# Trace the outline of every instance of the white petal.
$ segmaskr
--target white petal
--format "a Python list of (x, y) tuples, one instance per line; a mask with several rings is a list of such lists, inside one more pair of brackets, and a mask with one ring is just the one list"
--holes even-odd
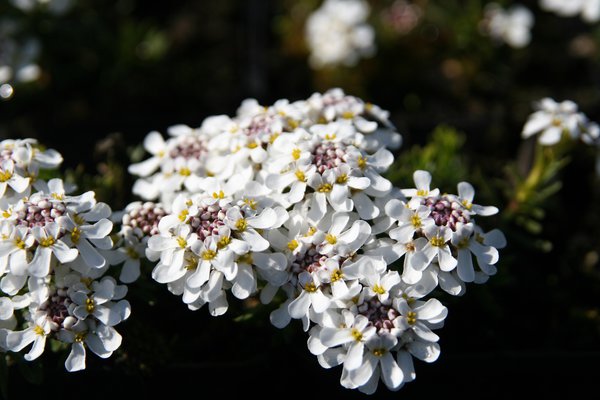
[(422, 323), (421, 322), (417, 322), (414, 326), (413, 324), (413, 330), (417, 336), (426, 341), (431, 342), (436, 342), (439, 340), (439, 336), (434, 333), (426, 326)]
[(100, 239), (105, 237), (111, 233), (113, 225), (112, 222), (107, 219), (101, 219), (93, 225), (87, 225), (81, 227), (82, 232), (84, 232), (87, 237), (91, 239)]
[(25, 354), (24, 359), (28, 361), (31, 361), (36, 359), (44, 352), (46, 340), (46, 335), (35, 335), (37, 336), (34, 341), (32, 347), (29, 352)]
[[(98, 269), (104, 267), (106, 264), (106, 259), (86, 240), (82, 238), (77, 245), (77, 247), (84, 261), (89, 267)], [(55, 246), (53, 246), (55, 254), (57, 254), (57, 258), (59, 258)], [(74, 250), (73, 248), (68, 250)]]
[(421, 360), (429, 363), (433, 362), (437, 360), (440, 354), (440, 347), (438, 343), (430, 342), (424, 342), (417, 340), (407, 344), (407, 350), (415, 357)]
[(73, 372), (85, 369), (87, 364), (85, 363), (86, 357), (86, 352), (83, 343), (79, 342), (74, 342), (72, 345), (71, 351), (65, 362), (65, 367), (69, 372)]
[(328, 347), (334, 347), (338, 346), (342, 344), (348, 343), (354, 340), (348, 329), (341, 329), (329, 327), (323, 327), (320, 334), (320, 339), (323, 344)]
[(431, 179), (431, 174), (427, 171), (422, 170), (418, 170), (413, 173), (413, 177), (415, 184), (416, 188), (420, 190), (425, 190), (429, 191), (430, 187)]
[[(404, 381), (408, 382), (412, 381), (417, 377), (415, 372), (411, 354), (409, 352), (400, 350), (397, 354), (397, 363), (402, 370), (403, 371)], [(412, 343), (408, 345), (409, 347)]]
[(39, 246), (37, 249), (31, 262), (28, 266), (29, 273), (33, 276), (38, 277), (43, 277), (47, 276), (50, 270), (50, 264), (52, 253), (51, 248)]
[(466, 249), (458, 251), (458, 260), (457, 270), (458, 276), (462, 281), (467, 282), (473, 282), (475, 274), (471, 253)]
[(475, 192), (473, 187), (470, 183), (466, 182), (460, 182), (458, 185), (458, 194), (461, 199), (465, 200), (469, 203), (472, 203), (474, 196)]
[(383, 356), (380, 361), (381, 369), (381, 377), (386, 386), (391, 390), (398, 389), (402, 384), (404, 376), (402, 371), (390, 353), (386, 352)]
[(352, 198), (355, 207), (361, 219), (367, 220), (371, 220), (379, 216), (380, 212), (379, 208), (375, 204), (365, 193), (361, 191), (353, 194)]
[(531, 136), (536, 133), (549, 126), (552, 122), (552, 115), (545, 112), (534, 112), (530, 117), (526, 123), (523, 129), (522, 134), (524, 138)]
[(557, 143), (560, 141), (562, 134), (562, 127), (555, 126), (551, 126), (543, 131), (539, 138), (540, 144), (545, 145), (552, 145)]
[(269, 242), (265, 239), (253, 229), (246, 229), (241, 235), (244, 241), (250, 245), (252, 251), (258, 252), (266, 250), (270, 246)]
[(161, 163), (161, 159), (157, 157), (152, 157), (150, 158), (138, 163), (130, 165), (128, 168), (128, 172), (133, 175), (144, 177), (150, 176), (153, 172), (157, 170)]
[(238, 264), (238, 272), (236, 277), (235, 282), (231, 289), (234, 296), (240, 299), (246, 299), (253, 293), (257, 290), (255, 277), (251, 267), (248, 265), (242, 265)]
[(279, 308), (271, 312), (270, 317), (270, 321), (272, 325), (280, 329), (284, 328), (290, 323), (291, 319), (288, 309), (289, 301), (284, 302)]
[(364, 346), (363, 342), (355, 342), (350, 345), (344, 364), (344, 368), (349, 371), (355, 370), (361, 366), (363, 362)]
[(298, 297), (291, 302), (288, 306), (288, 311), (290, 316), (295, 319), (299, 319), (305, 316), (308, 312), (309, 308), (311, 304), (311, 297), (308, 292), (302, 291)]
[(329, 306), (330, 304), (330, 299), (326, 296), (325, 296), (320, 289), (310, 295), (313, 308), (315, 312), (320, 313), (324, 312)]
[(321, 366), (326, 369), (334, 367), (340, 365), (344, 361), (345, 355), (345, 350), (340, 348), (334, 349), (328, 349), (323, 353), (318, 355), (318, 361)]
[(442, 271), (449, 271), (453, 270), (456, 266), (458, 262), (452, 255), (447, 245), (439, 248), (438, 253), (438, 262)]
[(277, 215), (275, 211), (270, 208), (265, 208), (259, 215), (247, 219), (247, 224), (257, 229), (267, 229), (272, 227), (277, 220)]
[(36, 339), (37, 335), (32, 328), (21, 331), (17, 331), (9, 332), (6, 337), (6, 348), (11, 351), (16, 352), (20, 351)]

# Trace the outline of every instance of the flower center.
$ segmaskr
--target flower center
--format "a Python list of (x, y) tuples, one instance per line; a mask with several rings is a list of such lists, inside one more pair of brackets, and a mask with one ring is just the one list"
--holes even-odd
[(318, 144), (312, 151), (312, 162), (316, 167), (318, 172), (322, 174), (329, 169), (337, 167), (346, 161), (346, 155), (345, 146), (340, 143), (335, 143), (327, 142)]
[[(199, 239), (203, 241), (209, 236), (218, 235), (219, 228), (224, 225), (224, 221), (226, 212), (229, 207), (227, 204), (223, 208), (218, 204), (211, 204), (213, 205), (199, 207), (198, 213), (189, 219), (188, 222), (192, 228), (197, 234)], [(230, 243), (222, 243), (225, 246)]]
[(376, 328), (378, 333), (381, 331), (385, 331), (389, 333), (394, 327), (393, 321), (401, 314), (390, 305), (385, 305), (376, 298), (372, 299), (363, 303), (358, 308), (359, 313), (367, 317), (370, 322), (370, 324)]
[(187, 160), (190, 159), (196, 159), (200, 160), (204, 155), (208, 153), (206, 144), (204, 140), (200, 137), (195, 135), (188, 135), (184, 136), (180, 136), (179, 141), (176, 147), (169, 152), (169, 156), (174, 159), (181, 157)]
[(316, 249), (313, 244), (305, 253), (301, 254), (297, 254), (295, 259), (292, 263), (292, 272), (298, 274), (305, 271), (310, 272), (316, 271), (320, 269), (327, 259), (327, 257), (320, 254)]
[(460, 222), (465, 224), (470, 221), (470, 217), (464, 206), (460, 202), (451, 200), (446, 195), (438, 199), (432, 197), (425, 199), (424, 204), (430, 208), (432, 217), (436, 225), (441, 226), (446, 226), (456, 232), (456, 224)]
[(132, 228), (137, 228), (141, 230), (144, 235), (151, 236), (159, 233), (158, 224), (161, 218), (166, 215), (166, 211), (159, 205), (152, 202), (147, 202), (138, 207), (133, 209), (124, 215), (122, 219), (123, 226), (129, 226)]
[(40, 308), (41, 311), (45, 311), (47, 313), (47, 317), (53, 322), (60, 326), (61, 326), (66, 317), (70, 316), (69, 315), (68, 309), (72, 301), (65, 295), (61, 295), (64, 290), (59, 289), (57, 293), (50, 297)]
[(22, 226), (31, 228), (36, 226), (43, 227), (50, 223), (54, 222), (57, 218), (64, 215), (66, 210), (66, 206), (63, 202), (54, 200), (48, 197), (44, 197), (37, 201), (30, 201), (24, 202), (22, 207), (17, 212), (17, 217), (16, 224)]

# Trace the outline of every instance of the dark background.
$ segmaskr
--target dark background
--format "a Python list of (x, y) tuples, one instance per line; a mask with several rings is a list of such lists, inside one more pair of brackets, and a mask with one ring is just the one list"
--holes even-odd
[[(405, 140), (389, 176), (399, 186), (410, 187), (412, 170), (427, 164), (441, 190), (454, 192), (456, 183), (464, 179), (475, 184), (478, 203), (498, 205), (501, 215), (479, 221), (487, 230), (499, 226), (507, 235), (508, 247), (500, 252), (499, 273), (485, 285), (471, 285), (460, 299), (439, 294), (450, 313), (441, 331), (442, 356), (432, 366), (415, 360), (417, 379), (394, 394), (381, 386), (374, 398), (413, 397), (511, 398), (522, 394), (551, 397), (580, 395), (595, 389), (600, 352), (599, 190), (594, 168), (596, 149), (574, 145), (565, 153), (569, 162), (551, 181), (563, 183), (561, 190), (540, 204), (544, 217), (524, 215), (539, 224), (537, 228), (503, 212), (511, 202), (516, 175), (527, 173), (534, 143), (521, 141), (520, 132), (534, 101), (546, 96), (574, 100), (592, 120), (600, 121), (599, 61), (600, 29), (577, 18), (561, 18), (538, 9), (536, 1), (523, 1), (536, 15), (531, 46), (520, 50), (494, 44), (478, 31), (484, 0), (414, 0), (425, 12), (416, 27), (404, 35), (393, 30), (380, 16), (395, 2), (371, 0), (371, 19), (377, 33), (378, 54), (350, 69), (345, 67), (314, 71), (308, 65), (302, 27), (307, 15), (321, 3), (316, 0), (297, 1), (235, 0), (203, 1), (81, 0), (65, 14), (57, 17), (41, 11), (26, 14), (0, 0), (0, 17), (17, 19), (22, 25), (19, 35), (37, 37), (43, 46), (39, 62), (44, 72), (38, 82), (18, 86), (12, 99), (0, 103), (0, 138), (32, 137), (64, 154), (63, 173), (118, 210), (134, 199), (126, 166), (142, 157), (139, 146), (147, 132), (182, 123), (197, 127), (207, 115), (233, 114), (243, 98), (254, 97), (266, 106), (281, 98), (297, 100), (335, 86), (387, 109)], [(62, 368), (66, 353), (46, 351), (41, 360), (28, 364), (17, 362), (7, 370), (7, 397), (61, 395), (104, 398), (126, 392), (141, 397), (166, 395), (219, 396), (363, 396), (338, 385), (340, 369), (323, 370), (307, 349), (300, 323), (279, 331), (268, 323), (269, 307), (231, 299), (228, 313), (215, 319), (204, 309), (192, 313), (178, 298), (150, 280), (148, 264), (145, 277), (130, 286), (131, 318), (117, 327), (124, 339), (122, 347), (107, 361), (89, 353), (87, 371), (70, 374)], [(451, 133), (437, 137), (431, 133), (443, 123)]]

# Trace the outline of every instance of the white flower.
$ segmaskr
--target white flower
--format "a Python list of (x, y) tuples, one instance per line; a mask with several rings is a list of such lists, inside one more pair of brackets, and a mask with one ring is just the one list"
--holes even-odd
[[(320, 233), (315, 238), (314, 244), (317, 244), (317, 250), (322, 254), (330, 256), (336, 254), (343, 256), (348, 256), (358, 250), (367, 240), (371, 232), (369, 224), (361, 220), (354, 220), (348, 229), (346, 229), (350, 222), (350, 217), (349, 213), (337, 212), (331, 215), (331, 222), (327, 228), (327, 230), (324, 234)], [(324, 229), (323, 224), (318, 227)]]
[(341, 64), (351, 66), (356, 64), (360, 57), (370, 57), (375, 52), (374, 31), (372, 27), (366, 23), (369, 13), (369, 7), (367, 2), (360, 0), (326, 0), (320, 8), (310, 15), (306, 23), (306, 40), (311, 51), (310, 62), (314, 68), (319, 68)]
[(394, 299), (394, 307), (401, 313), (400, 317), (394, 320), (394, 324), (403, 331), (412, 330), (420, 339), (430, 342), (438, 342), (439, 336), (432, 332), (431, 328), (438, 328), (447, 315), (448, 310), (435, 298), (430, 299), (426, 302), (420, 301), (409, 301), (401, 297)]
[(306, 317), (311, 309), (317, 313), (321, 313), (329, 307), (330, 299), (323, 294), (320, 281), (312, 274), (306, 271), (299, 274), (298, 279), (298, 285), (300, 289), (300, 293), (288, 306), (289, 315), (295, 319), (300, 319)]
[(337, 326), (324, 326), (320, 329), (318, 337), (319, 341), (327, 348), (331, 348), (343, 345), (344, 359), (344, 369), (348, 370), (352, 370), (360, 367), (363, 357), (365, 343), (376, 334), (376, 328), (370, 324), (369, 320), (364, 315), (354, 315), (350, 310), (342, 310), (342, 322)]
[(422, 170), (418, 170), (413, 173), (413, 177), (415, 184), (416, 188), (412, 189), (402, 189), (401, 191), (404, 196), (409, 197), (415, 198), (434, 197), (439, 195), (439, 189), (435, 189), (431, 190), (430, 187), (432, 177), (430, 173)]
[(114, 328), (85, 319), (87, 320), (78, 320), (75, 324), (59, 331), (57, 336), (61, 341), (72, 344), (70, 353), (65, 362), (65, 367), (69, 372), (73, 372), (85, 369), (86, 365), (86, 346), (94, 353), (102, 358), (107, 358), (111, 356), (114, 351), (120, 347), (122, 341), (122, 337)]
[(423, 249), (423, 252), (426, 256), (429, 262), (436, 260), (443, 271), (451, 271), (456, 267), (457, 261), (452, 254), (448, 243), (452, 237), (452, 231), (448, 228), (443, 226), (429, 225), (424, 228), (424, 233), (428, 241), (428, 242)]
[(540, 7), (545, 10), (553, 12), (562, 17), (571, 17), (580, 14), (584, 20), (589, 23), (594, 23), (600, 20), (600, 0), (571, 0), (567, 1), (557, 0), (540, 0)]
[(514, 5), (505, 10), (496, 3), (489, 3), (485, 9), (485, 26), (487, 34), (497, 41), (502, 41), (515, 48), (521, 48), (525, 47), (530, 43), (531, 37), (531, 30), (534, 23), (534, 17), (532, 12), (527, 8), (521, 5)]
[(47, 336), (50, 332), (50, 324), (45, 313), (37, 313), (32, 319), (30, 327), (22, 331), (11, 331), (6, 334), (6, 349), (14, 352), (18, 352), (33, 342), (33, 345), (28, 353), (24, 357), (27, 361), (31, 361), (37, 358), (43, 353), (45, 346)]
[(0, 198), (4, 195), (9, 186), (15, 193), (20, 194), (24, 192), (29, 186), (30, 179), (21, 176), (15, 173), (15, 168), (14, 164), (12, 160), (3, 160), (0, 164)]
[(580, 135), (580, 127), (586, 120), (585, 116), (578, 111), (578, 106), (573, 102), (568, 100), (559, 103), (549, 98), (545, 98), (534, 104), (534, 107), (537, 111), (530, 115), (522, 131), (522, 137), (527, 138), (539, 133), (538, 140), (541, 145), (553, 145), (559, 142), (564, 134), (576, 140)]
[(398, 390), (403, 383), (404, 375), (397, 363), (392, 352), (399, 340), (394, 336), (387, 334), (379, 334), (374, 336), (366, 343), (367, 349), (364, 353), (363, 361), (359, 368), (347, 371), (345, 378), (342, 375), (342, 385), (349, 388), (358, 388), (362, 393), (371, 394), (376, 391), (380, 378), (390, 390)]

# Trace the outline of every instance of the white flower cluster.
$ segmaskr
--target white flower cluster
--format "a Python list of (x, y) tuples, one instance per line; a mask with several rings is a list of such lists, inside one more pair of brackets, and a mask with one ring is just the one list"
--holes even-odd
[(580, 14), (582, 18), (585, 22), (592, 23), (598, 22), (600, 19), (600, 0), (540, 0), (540, 7), (544, 10), (552, 12), (563, 17), (572, 17)]
[[(414, 378), (413, 357), (432, 363), (439, 356), (438, 336), (431, 331), (442, 326), (448, 310), (436, 298), (425, 298), (438, 286), (455, 296), (464, 293), (464, 282), (483, 282), (497, 271), (498, 249), (505, 245), (504, 236), (497, 230), (486, 233), (475, 223), (474, 217), (495, 214), (498, 209), (473, 204), (474, 188), (466, 182), (459, 183), (458, 195), (440, 194), (438, 189), (429, 189), (431, 177), (425, 170), (414, 173), (416, 189), (398, 190), (383, 176), (395, 158), (389, 150), (399, 147), (401, 139), (388, 120), (387, 112), (336, 89), (297, 102), (279, 101), (266, 108), (252, 100), (245, 101), (234, 119), (223, 116), (207, 118), (199, 129), (176, 126), (170, 129), (171, 137), (165, 142), (157, 132), (150, 133), (143, 144), (153, 156), (129, 169), (145, 177), (136, 183), (136, 192), (151, 201), (159, 197), (163, 205), (138, 203), (126, 212), (128, 223), (148, 236), (146, 257), (157, 263), (151, 275), (195, 310), (206, 304), (212, 316), (226, 313), (228, 291), (239, 300), (256, 294), (264, 304), (276, 298), (282, 303), (271, 315), (272, 324), (281, 328), (298, 318), (309, 333), (308, 348), (325, 368), (343, 364), (341, 385), (373, 394), (380, 379), (393, 391)], [(404, 264), (394, 268), (388, 266), (404, 256)], [(479, 269), (473, 266), (474, 255)]]
[(363, 0), (325, 0), (319, 9), (313, 12), (306, 21), (305, 36), (310, 52), (310, 65), (316, 69), (331, 66), (343, 65), (350, 66), (356, 65), (360, 58), (371, 57), (375, 52), (375, 33), (373, 27), (366, 22), (370, 11), (368, 3)]
[(572, 101), (568, 100), (559, 103), (550, 98), (544, 98), (534, 104), (535, 112), (530, 115), (522, 131), (522, 138), (528, 138), (537, 134), (539, 143), (548, 146), (556, 144), (565, 136), (572, 140), (580, 140), (587, 144), (596, 146), (600, 146), (600, 127), (597, 123), (589, 121), (588, 117), (583, 113), (578, 110), (577, 104)]
[(5, 140), (0, 143), (0, 303), (0, 349), (17, 352), (33, 344), (24, 358), (29, 361), (38, 358), (43, 352), (48, 338), (71, 344), (71, 351), (64, 365), (68, 371), (85, 369), (86, 347), (102, 358), (108, 357), (121, 345), (121, 337), (113, 327), (130, 316), (130, 305), (124, 298), (128, 287), (116, 284), (113, 278), (104, 275), (109, 265), (102, 252), (111, 249), (112, 241), (109, 235), (113, 225), (108, 219), (112, 210), (105, 204), (96, 202), (94, 192), (87, 192), (78, 196), (67, 195), (69, 188), (59, 179), (43, 180), (38, 176), (39, 170), (57, 168), (63, 159), (55, 150), (42, 150), (33, 139), (20, 140)]
[(490, 3), (485, 8), (484, 12), (483, 31), (493, 39), (499, 42), (504, 42), (515, 48), (521, 48), (525, 47), (530, 43), (531, 37), (531, 32), (534, 22), (534, 17), (532, 12), (524, 6), (517, 4), (512, 6), (506, 10), (496, 3)]

